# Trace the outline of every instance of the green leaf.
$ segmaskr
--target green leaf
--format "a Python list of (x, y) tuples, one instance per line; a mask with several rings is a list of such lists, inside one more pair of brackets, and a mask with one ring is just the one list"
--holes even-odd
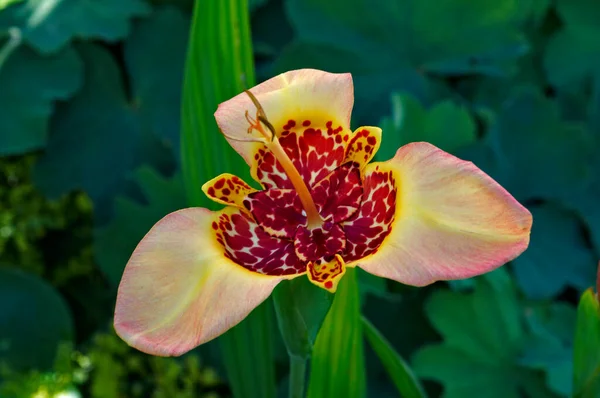
[(595, 270), (595, 255), (587, 246), (586, 239), (582, 233), (582, 226), (578, 219), (571, 213), (555, 205), (547, 204), (541, 206), (530, 208), (534, 221), (529, 248), (520, 256), (513, 260), (513, 267), (517, 282), (528, 297), (535, 299), (551, 298), (559, 293), (568, 286), (573, 286), (583, 291), (594, 280)]
[(600, 62), (600, 44), (597, 39), (600, 34), (600, 29), (596, 32), (590, 32), (584, 35), (569, 25), (568, 27), (559, 31), (550, 38), (544, 58), (544, 67), (549, 81), (560, 88), (572, 91), (580, 89), (582, 80), (597, 72)]
[(588, 289), (581, 298), (577, 313), (577, 323), (575, 337), (573, 362), (574, 362), (573, 396), (579, 398), (590, 398), (597, 397), (600, 393), (600, 310), (597, 297), (594, 293), (592, 289)]
[(93, 39), (97, 38), (109, 41), (115, 41), (128, 35), (130, 26), (130, 19), (148, 14), (150, 10), (149, 6), (142, 0), (89, 0), (85, 1), (71, 0), (26, 0), (12, 5), (0, 14), (0, 32), (4, 29), (15, 26), (22, 30), (24, 39), (30, 44), (43, 53), (49, 53), (56, 52), (74, 38)]
[[(154, 13), (149, 20), (136, 25), (134, 34), (125, 45), (126, 61), (132, 75), (131, 89), (136, 97), (132, 101), (128, 98), (122, 73), (113, 56), (103, 48), (90, 44), (84, 44), (77, 47), (85, 65), (85, 86), (67, 105), (60, 108), (53, 119), (48, 147), (36, 169), (36, 180), (43, 191), (51, 197), (56, 197), (75, 189), (84, 189), (94, 201), (96, 221), (104, 221), (111, 213), (113, 198), (125, 188), (129, 172), (142, 163), (149, 163), (165, 173), (171, 173), (174, 166), (173, 155), (169, 152), (178, 147), (176, 137), (180, 119), (177, 96), (182, 82), (181, 70), (185, 52), (186, 34), (178, 27), (185, 27), (186, 20), (177, 10), (162, 7)], [(156, 49), (165, 45), (170, 44), (169, 56), (158, 61)], [(157, 39), (155, 31), (160, 28), (161, 35)], [(167, 29), (163, 26), (170, 24), (177, 26)], [(173, 103), (163, 107), (165, 101)]]
[(347, 268), (346, 273), (339, 283), (331, 308), (317, 336), (313, 351), (308, 392), (308, 398), (333, 397), (364, 397), (366, 392), (365, 369), (359, 294), (355, 268)]
[(97, 230), (94, 242), (94, 252), (99, 266), (113, 286), (118, 286), (122, 273), (131, 254), (139, 242), (155, 223), (170, 212), (186, 207), (185, 193), (181, 176), (176, 176), (169, 179), (163, 177), (146, 165), (134, 171), (134, 180), (141, 190), (146, 203), (143, 204), (121, 196), (117, 197), (115, 201), (115, 215), (109, 224)]
[(177, 9), (172, 7), (163, 7), (152, 13), (148, 18), (141, 20), (135, 24), (132, 33), (125, 42), (124, 47), (125, 59), (128, 71), (132, 81), (133, 97), (133, 102), (139, 109), (140, 115), (149, 126), (152, 133), (164, 140), (173, 151), (179, 156), (181, 97), (185, 59), (190, 23), (189, 19)]
[(589, 33), (589, 29), (599, 29), (598, 20), (600, 20), (600, 4), (592, 0), (555, 0), (555, 6), (557, 12), (565, 24), (571, 25), (574, 29), (583, 31), (581, 33)]
[(522, 4), (514, 0), (487, 0), (475, 2), (468, 0), (407, 0), (403, 1), (335, 0), (331, 1), (309, 0), (286, 0), (287, 15), (297, 34), (295, 40), (287, 46), (275, 63), (274, 69), (279, 72), (286, 70), (309, 67), (336, 72), (352, 72), (355, 85), (355, 110), (352, 117), (357, 124), (375, 125), (380, 118), (389, 114), (389, 93), (396, 91), (407, 91), (425, 103), (448, 89), (430, 76), (480, 74), (494, 76), (511, 76), (517, 69), (517, 59), (527, 51), (528, 46), (518, 26), (523, 20)]
[[(202, 184), (222, 172), (236, 173), (243, 178), (249, 178), (249, 168), (239, 155), (229, 146), (218, 130), (213, 114), (219, 104), (255, 84), (247, 0), (225, 0), (207, 2), (197, 1), (194, 10), (186, 65), (182, 107), (182, 121), (181, 154), (184, 179), (189, 205), (216, 208), (215, 204), (210, 202), (201, 191)], [(219, 338), (224, 361), (234, 397), (262, 397), (269, 398), (275, 396), (275, 381), (272, 343), (273, 339), (270, 313), (265, 311), (266, 302), (241, 323)]]
[(569, 199), (573, 191), (581, 189), (588, 183), (593, 171), (590, 162), (593, 151), (593, 142), (588, 132), (584, 129), (582, 124), (569, 123), (562, 120), (556, 103), (544, 97), (537, 89), (517, 89), (504, 105), (491, 129), (488, 138), (496, 159), (496, 169), (492, 173), (507, 190), (521, 199), (545, 197), (543, 198)]
[[(515, 24), (521, 18), (522, 10), (516, 1), (510, 0), (473, 2), (469, 0), (414, 0), (399, 2), (392, 2), (357, 0), (348, 1), (338, 0), (324, 2), (317, 0), (287, 0), (288, 17), (295, 28), (301, 42), (328, 45), (351, 52), (356, 60), (365, 59), (380, 71), (395, 70), (400, 66), (408, 64), (421, 71), (448, 74), (480, 73), (492, 75), (502, 75), (514, 69), (514, 60), (526, 50), (524, 39)], [(323, 52), (322, 55), (326, 61), (332, 59), (335, 55)]]
[(305, 359), (309, 359), (318, 332), (332, 304), (333, 295), (325, 290), (314, 285), (305, 277), (301, 277), (281, 282), (273, 292), (273, 296), (279, 328), (289, 355)]
[(226, 369), (230, 387), (234, 398), (275, 397), (276, 387), (274, 370), (273, 351), (273, 323), (272, 304), (270, 298), (256, 308), (246, 319), (219, 338), (221, 354)]
[(361, 303), (364, 303), (369, 295), (387, 300), (387, 301), (399, 303), (402, 299), (400, 294), (388, 291), (388, 285), (387, 280), (369, 273), (357, 267), (356, 269), (359, 291), (361, 298)]
[(448, 100), (440, 102), (426, 111), (417, 100), (408, 94), (392, 94), (392, 116), (383, 119), (380, 124), (383, 131), (383, 144), (378, 154), (379, 158), (386, 159), (393, 157), (397, 148), (411, 142), (426, 141), (448, 152), (452, 152), (476, 140), (476, 127), (472, 118), (466, 109)]
[(473, 294), (464, 294), (448, 291), (440, 291), (434, 292), (427, 304), (425, 310), (433, 325), (444, 338), (443, 343), (427, 346), (418, 351), (413, 361), (415, 371), (423, 377), (440, 381), (444, 386), (444, 398), (479, 396), (483, 390), (487, 398), (517, 398), (521, 396), (520, 391), (527, 391), (530, 396), (541, 397), (550, 397), (554, 396), (545, 388), (539, 373), (521, 366), (517, 363), (525, 337), (517, 296), (510, 279), (506, 278), (493, 285), (479, 279)]
[(15, 270), (0, 267), (0, 363), (3, 362), (15, 371), (22, 371), (30, 368), (47, 369), (52, 366), (60, 342), (72, 342), (74, 335), (74, 327), (70, 310), (62, 298), (52, 286), (35, 276)]
[[(581, 214), (585, 221), (591, 236), (590, 237), (597, 252), (600, 252), (600, 206), (598, 206), (600, 199), (600, 174), (596, 174), (595, 178), (591, 184), (584, 190), (578, 191), (573, 193), (567, 202)], [(597, 165), (595, 170), (600, 170)], [(600, 165), (600, 161), (596, 163)]]
[(408, 365), (379, 331), (363, 316), (362, 322), (365, 335), (370, 344), (383, 364), (388, 374), (394, 383), (401, 397), (409, 397), (414, 398), (425, 397), (426, 395), (419, 382), (414, 375), (411, 369)]
[(47, 141), (49, 119), (54, 109), (54, 101), (67, 99), (79, 89), (82, 83), (83, 73), (83, 65), (76, 52), (70, 47), (52, 56), (43, 57), (26, 47), (21, 45), (9, 54), (4, 63), (0, 59), (0, 129), (0, 155), (15, 155), (43, 148)]
[[(218, 129), (213, 115), (218, 105), (254, 85), (254, 72), (246, 0), (228, 0), (200, 5), (200, 1), (196, 3), (190, 38), (186, 68), (182, 109), (182, 156), (184, 177), (190, 204), (216, 208), (216, 205), (206, 198), (201, 189), (202, 183), (224, 172), (233, 172), (249, 181), (249, 167), (244, 161), (228, 144)], [(239, 29), (220, 29), (231, 24), (239, 25)]]
[(128, 103), (122, 84), (122, 78), (119, 69), (112, 56), (106, 50), (94, 45), (88, 44), (77, 47), (85, 65), (85, 83), (81, 91), (65, 106), (59, 109), (55, 116), (51, 127), (52, 133), (45, 154), (40, 159), (36, 166), (34, 178), (39, 188), (49, 196), (54, 198), (72, 190), (79, 189), (85, 190), (93, 200), (96, 207), (96, 217), (111, 205), (115, 193), (120, 191), (125, 181), (126, 175), (137, 163), (136, 155), (141, 134), (141, 126), (136, 110)]
[(519, 360), (520, 365), (543, 370), (546, 374), (547, 386), (557, 393), (566, 396), (572, 391), (572, 385), (573, 365), (572, 361), (573, 351), (573, 331), (575, 327), (576, 311), (571, 305), (559, 302), (536, 308), (529, 312), (526, 319), (530, 332), (524, 344), (524, 349)]
[(354, 122), (374, 126), (379, 118), (388, 114), (390, 91), (408, 91), (421, 100), (427, 100), (431, 97), (435, 87), (424, 75), (413, 68), (402, 63), (387, 67), (370, 58), (356, 54), (354, 50), (340, 48), (334, 44), (314, 43), (309, 43), (296, 40), (284, 48), (275, 63), (274, 69), (279, 73), (298, 68), (313, 68), (340, 73), (352, 72), (355, 94), (355, 105), (352, 115)]
[(544, 58), (544, 66), (550, 82), (565, 90), (574, 91), (580, 90), (584, 79), (597, 73), (600, 63), (600, 45), (598, 41), (600, 34), (600, 27), (597, 22), (600, 17), (600, 4), (592, 0), (556, 0), (556, 11), (564, 23), (564, 27), (556, 32), (549, 41)]

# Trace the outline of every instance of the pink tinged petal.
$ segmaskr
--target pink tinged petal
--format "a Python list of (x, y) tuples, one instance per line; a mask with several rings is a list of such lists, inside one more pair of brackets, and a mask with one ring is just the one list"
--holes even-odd
[(257, 191), (240, 178), (231, 174), (225, 173), (209, 181), (202, 186), (203, 192), (212, 200), (218, 203), (229, 205), (233, 205), (239, 207), (243, 207), (243, 201), (246, 196)]
[(312, 191), (312, 196), (322, 218), (326, 220), (338, 223), (347, 219), (357, 212), (361, 204), (363, 194), (363, 190), (359, 168), (356, 163), (350, 162), (339, 167), (313, 186)]
[(307, 223), (307, 217), (303, 213), (303, 209), (302, 204), (296, 191), (292, 189), (269, 189), (271, 190), (257, 192), (250, 195), (244, 200), (244, 205), (252, 214), (257, 223), (270, 235), (275, 237), (293, 239), (298, 227)]
[(294, 241), (295, 251), (299, 259), (305, 262), (315, 262), (319, 264), (324, 262), (328, 262), (333, 258), (335, 254), (342, 252), (346, 244), (345, 236), (343, 230), (336, 224), (328, 222), (321, 227), (310, 229), (303, 227), (298, 228)]
[(218, 215), (202, 208), (190, 208), (171, 213), (158, 222), (148, 233), (134, 251), (126, 267), (119, 287), (116, 306), (114, 325), (118, 335), (130, 345), (148, 354), (166, 356), (180, 355), (220, 335), (241, 321), (257, 306), (266, 299), (282, 278), (250, 272), (224, 257), (222, 248), (216, 241), (211, 225)]
[(427, 143), (413, 143), (400, 148), (395, 157), (388, 162), (370, 165), (367, 169), (367, 174), (376, 170), (392, 172), (395, 180), (398, 193), (395, 209), (396, 215), (390, 233), (376, 253), (358, 262), (359, 266), (371, 273), (410, 285), (423, 286), (438, 280), (462, 279), (488, 272), (515, 258), (527, 248), (532, 222), (531, 214), (497, 183), (470, 162), (463, 161)]
[(392, 224), (395, 218), (397, 205), (396, 201), (397, 195), (397, 186), (395, 176), (391, 171), (369, 166), (365, 173), (363, 183), (363, 199), (359, 210), (350, 218), (341, 224), (346, 236), (347, 241), (346, 250), (343, 256), (349, 267), (353, 266), (352, 262), (363, 258), (376, 252), (390, 232)]
[(268, 275), (292, 277), (305, 273), (306, 264), (297, 258), (294, 248), (294, 244), (292, 240), (276, 238), (270, 235), (261, 228), (247, 212), (232, 208), (226, 208), (221, 213), (218, 219), (213, 225), (217, 235), (217, 242), (221, 244), (227, 258), (250, 271)]
[[(305, 119), (313, 119), (313, 125), (325, 125), (326, 121), (332, 121), (335, 126), (343, 126), (347, 129), (350, 125), (350, 117), (354, 99), (352, 78), (349, 73), (341, 74), (334, 74), (312, 69), (303, 69), (286, 72), (268, 80), (250, 89), (264, 108), (265, 112), (271, 123), (279, 129), (286, 125), (289, 120), (294, 120), (301, 125)], [(256, 110), (247, 94), (242, 93), (218, 106), (215, 116), (218, 126), (226, 136), (244, 140), (248, 140), (247, 130), (249, 126), (244, 114), (247, 109), (252, 117)], [(263, 144), (244, 142), (228, 139), (233, 148), (251, 165), (258, 150)]]
[[(311, 186), (327, 176), (332, 171), (343, 163), (350, 134), (349, 130), (345, 129), (340, 125), (334, 125), (332, 121), (317, 122), (305, 117), (302, 121), (289, 120), (280, 128), (279, 142), (308, 186)], [(277, 188), (293, 188), (282, 167), (267, 147), (263, 146), (254, 156), (255, 162), (252, 163), (252, 174), (266, 189)]]
[(361, 170), (371, 161), (380, 147), (381, 139), (381, 129), (377, 127), (362, 127), (354, 131), (346, 150), (345, 162), (357, 162), (360, 166)]
[(338, 253), (330, 261), (319, 263), (309, 263), (307, 266), (307, 272), (309, 280), (314, 284), (331, 292), (331, 293), (335, 293), (340, 280), (345, 273), (346, 267), (342, 258)]

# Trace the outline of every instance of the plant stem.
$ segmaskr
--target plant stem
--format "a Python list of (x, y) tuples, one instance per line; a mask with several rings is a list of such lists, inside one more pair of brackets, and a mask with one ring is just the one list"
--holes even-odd
[(305, 376), (307, 359), (303, 357), (294, 355), (290, 355), (290, 379), (289, 394), (289, 398), (304, 398)]

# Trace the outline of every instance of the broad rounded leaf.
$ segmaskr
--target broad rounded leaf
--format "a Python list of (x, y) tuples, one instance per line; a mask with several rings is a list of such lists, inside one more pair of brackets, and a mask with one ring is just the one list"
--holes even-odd
[(47, 140), (49, 119), (54, 107), (54, 101), (67, 99), (77, 91), (82, 84), (83, 74), (83, 64), (75, 51), (70, 47), (54, 55), (43, 57), (22, 45), (9, 55), (5, 62), (0, 64), (0, 147), (0, 155), (13, 155), (43, 148)]
[(0, 32), (3, 27), (17, 26), (22, 30), (25, 40), (41, 52), (48, 53), (57, 51), (74, 38), (100, 38), (111, 42), (126, 36), (129, 32), (131, 18), (148, 14), (150, 7), (142, 0), (88, 0), (84, 1), (74, 0), (26, 0), (15, 4), (0, 14)]
[(125, 181), (126, 174), (136, 163), (138, 145), (141, 135), (141, 127), (139, 117), (134, 107), (127, 102), (119, 69), (110, 53), (100, 47), (88, 44), (77, 47), (85, 63), (85, 84), (81, 91), (65, 106), (56, 113), (51, 128), (51, 136), (45, 153), (40, 159), (36, 166), (34, 177), (39, 188), (49, 196), (56, 197), (74, 189), (83, 189), (90, 195), (96, 207), (96, 216), (106, 213), (112, 202), (115, 192), (119, 191)]
[(521, 288), (530, 298), (537, 299), (550, 298), (559, 293), (568, 286), (573, 286), (581, 290), (587, 288), (594, 279), (595, 273), (595, 257), (593, 251), (587, 246), (585, 237), (582, 233), (582, 226), (574, 215), (555, 205), (545, 205), (531, 209), (533, 217), (535, 221), (532, 230), (530, 245), (527, 251), (513, 261), (513, 268), (517, 281)]
[(600, 64), (600, 43), (596, 39), (600, 33), (600, 28), (595, 32), (581, 33), (570, 26), (556, 32), (550, 39), (544, 55), (544, 68), (550, 82), (551, 83), (562, 89), (572, 91), (581, 89), (581, 83), (587, 78), (598, 71)]
[(439, 380), (444, 386), (443, 398), (459, 398), (480, 396), (481, 392), (485, 390), (487, 398), (519, 398), (523, 391), (537, 398), (554, 397), (544, 386), (542, 377), (535, 371), (520, 366), (517, 362), (519, 358), (525, 333), (523, 327), (517, 295), (508, 278), (504, 278), (505, 283), (493, 286), (481, 281), (477, 284), (474, 292), (470, 294), (463, 294), (446, 291), (439, 291), (434, 293), (426, 306), (426, 312), (432, 323), (444, 339), (443, 343), (427, 346), (418, 351), (413, 360), (415, 371), (424, 378)]
[[(339, 49), (355, 53), (355, 59), (363, 58), (358, 54), (369, 54), (369, 62), (384, 70), (395, 70), (400, 65), (410, 64), (414, 67), (445, 74), (482, 73), (492, 75), (506, 74), (514, 69), (514, 62), (527, 48), (523, 37), (515, 23), (521, 18), (522, 10), (514, 0), (497, 0), (492, 8), (488, 2), (474, 2), (467, 0), (414, 0), (398, 2), (372, 2), (360, 0), (349, 3), (341, 0), (323, 2), (316, 0), (291, 0), (286, 3), (288, 15), (302, 42), (331, 45)], [(327, 61), (335, 55), (324, 52), (320, 55)]]
[(128, 72), (131, 77), (134, 101), (145, 121), (149, 123), (152, 132), (168, 143), (179, 157), (179, 145), (181, 102), (184, 66), (190, 22), (178, 9), (170, 7), (164, 7), (158, 9), (147, 18), (136, 23), (132, 32), (125, 42), (125, 56)]
[(44, 369), (52, 367), (58, 345), (62, 342), (72, 342), (74, 335), (74, 326), (70, 311), (63, 299), (53, 287), (38, 277), (7, 268), (0, 268), (0, 363), (5, 362), (11, 369), (16, 371), (31, 368)]
[(580, 189), (588, 183), (593, 171), (590, 162), (593, 151), (593, 137), (579, 124), (570, 124), (561, 119), (557, 103), (545, 98), (538, 90), (527, 89), (515, 91), (503, 106), (490, 132), (489, 140), (497, 160), (497, 172), (499, 182), (520, 199), (546, 197), (544, 198), (570, 199), (574, 190)]
[(411, 142), (426, 141), (448, 152), (452, 152), (466, 145), (474, 142), (476, 138), (476, 128), (474, 120), (466, 109), (448, 100), (437, 103), (426, 111), (417, 100), (408, 94), (392, 94), (392, 114), (382, 120), (380, 124), (382, 128), (385, 144), (378, 153), (378, 159), (387, 159), (393, 156), (397, 148)]

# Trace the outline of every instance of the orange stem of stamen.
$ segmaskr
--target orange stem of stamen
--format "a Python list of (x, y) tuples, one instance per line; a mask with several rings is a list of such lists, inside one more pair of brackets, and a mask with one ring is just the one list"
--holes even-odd
[(282, 166), (291, 183), (292, 183), (299, 197), (307, 216), (308, 228), (311, 229), (322, 226), (323, 220), (320, 215), (306, 184), (291, 160), (279, 142), (279, 140), (275, 137), (272, 141), (266, 144), (269, 149)]

